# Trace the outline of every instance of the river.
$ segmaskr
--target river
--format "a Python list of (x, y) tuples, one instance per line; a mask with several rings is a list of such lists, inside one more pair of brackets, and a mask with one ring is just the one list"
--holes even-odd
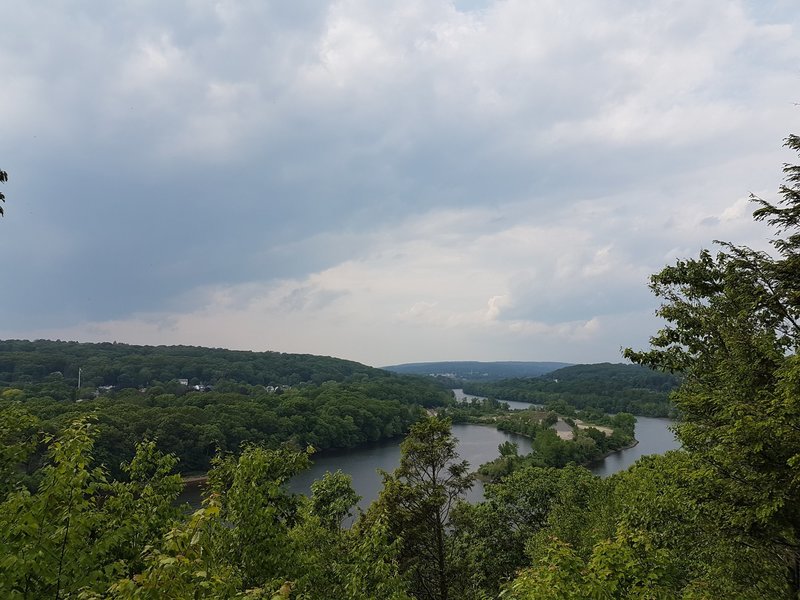
[[(375, 469), (391, 471), (398, 467), (400, 457), (399, 440), (392, 440), (382, 443), (350, 450), (329, 452), (317, 457), (311, 468), (293, 479), (290, 486), (293, 491), (308, 494), (313, 481), (322, 477), (325, 472), (339, 469), (352, 476), (354, 489), (362, 498), (360, 506), (365, 509), (377, 496), (381, 488), (381, 479)], [(634, 447), (615, 453), (591, 466), (590, 470), (599, 476), (606, 476), (625, 469), (642, 456), (650, 454), (661, 454), (680, 446), (668, 428), (673, 424), (672, 420), (643, 417), (637, 417), (635, 434), (639, 443)], [(468, 461), (473, 470), (499, 456), (497, 446), (508, 439), (519, 444), (519, 454), (528, 454), (531, 450), (531, 440), (522, 436), (503, 432), (492, 427), (472, 424), (454, 424), (452, 428), (453, 434), (459, 441), (458, 452), (461, 458)], [(467, 500), (477, 502), (483, 500), (483, 485), (479, 480), (467, 496)]]
[[(325, 472), (339, 469), (352, 476), (354, 489), (362, 498), (358, 505), (365, 509), (376, 498), (382, 487), (382, 480), (376, 469), (381, 469), (390, 472), (399, 467), (400, 457), (400, 438), (381, 443), (349, 450), (328, 452), (316, 458), (311, 468), (295, 477), (289, 486), (292, 491), (307, 494), (313, 481), (321, 478)], [(459, 441), (457, 450), (462, 460), (467, 460), (472, 470), (476, 470), (482, 464), (499, 457), (498, 446), (508, 440), (518, 443), (520, 454), (528, 454), (532, 448), (530, 439), (519, 435), (506, 433), (489, 426), (466, 424), (452, 424), (452, 433)], [(483, 499), (483, 485), (478, 481), (466, 497), (470, 501), (476, 502)]]
[[(399, 466), (401, 439), (394, 439), (353, 449), (329, 451), (313, 457), (313, 466), (291, 480), (289, 488), (296, 493), (309, 494), (312, 481), (322, 477), (326, 471), (340, 470), (352, 476), (354, 489), (361, 496), (360, 507), (364, 509), (376, 498), (382, 486), (382, 480), (376, 469), (382, 469), (390, 472)], [(627, 468), (642, 456), (649, 454), (661, 454), (680, 447), (669, 429), (673, 422), (668, 419), (637, 417), (635, 435), (639, 443), (635, 446), (611, 455), (589, 468), (597, 475), (606, 476)], [(482, 464), (498, 457), (498, 445), (509, 440), (518, 443), (520, 455), (531, 452), (531, 443), (529, 439), (518, 435), (502, 432), (490, 426), (467, 424), (453, 424), (452, 431), (458, 442), (458, 452), (461, 458), (469, 462), (471, 469), (476, 470)], [(196, 486), (190, 486), (182, 496), (181, 500), (199, 507), (200, 494)], [(483, 500), (483, 485), (479, 480), (467, 495), (467, 501), (476, 502)]]
[[(532, 408), (541, 408), (543, 405), (507, 400), (501, 400), (499, 401), (508, 404), (511, 410), (524, 410)], [(487, 398), (464, 393), (463, 389), (457, 388), (459, 389), (451, 389), (457, 402), (464, 402), (473, 399), (483, 400)]]

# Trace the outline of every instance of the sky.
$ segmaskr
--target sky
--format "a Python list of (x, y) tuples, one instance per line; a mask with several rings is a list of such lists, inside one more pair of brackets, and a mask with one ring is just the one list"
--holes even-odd
[(0, 222), (0, 337), (190, 345), (331, 355), (375, 365), (444, 360), (621, 361), (622, 347), (643, 348), (660, 324), (654, 314), (659, 302), (646, 287), (649, 275), (722, 239), (763, 249), (771, 231), (751, 221), (750, 193), (775, 200), (783, 163), (798, 160), (782, 146), (785, 136), (800, 132), (800, 4), (795, 1), (651, 0), (379, 0), (157, 0), (0, 2), (0, 168), (7, 171), (5, 216)]

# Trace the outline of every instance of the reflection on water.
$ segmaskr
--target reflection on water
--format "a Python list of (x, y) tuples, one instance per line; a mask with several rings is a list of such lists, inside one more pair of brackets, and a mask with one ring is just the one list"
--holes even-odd
[[(401, 439), (394, 439), (355, 449), (326, 452), (313, 457), (313, 466), (292, 480), (289, 487), (293, 492), (308, 494), (313, 481), (322, 477), (325, 472), (339, 469), (352, 476), (354, 489), (362, 498), (358, 505), (364, 509), (377, 497), (383, 483), (377, 469), (390, 472), (399, 466), (400, 454), (399, 446)], [(661, 454), (680, 447), (669, 428), (674, 423), (668, 419), (637, 417), (636, 438), (640, 441), (636, 446), (613, 454), (591, 467), (592, 472), (601, 476), (606, 476), (627, 468), (642, 456), (649, 454)], [(498, 446), (506, 440), (518, 443), (520, 455), (531, 452), (531, 443), (528, 438), (499, 431), (492, 427), (468, 424), (454, 424), (451, 431), (459, 441), (458, 452), (461, 458), (468, 461), (472, 470), (476, 470), (481, 464), (491, 461), (499, 455)], [(187, 488), (180, 500), (199, 507), (200, 499), (200, 487)], [(483, 485), (477, 482), (467, 496), (467, 501), (476, 502), (483, 500)]]
[[(363, 448), (326, 453), (315, 458), (313, 466), (293, 479), (290, 485), (292, 491), (307, 494), (313, 481), (322, 477), (325, 472), (339, 469), (352, 476), (354, 488), (362, 498), (358, 505), (365, 509), (377, 496), (383, 484), (377, 468), (390, 472), (398, 467), (400, 459), (399, 438)], [(497, 446), (508, 440), (518, 443), (521, 455), (531, 452), (531, 443), (529, 439), (518, 435), (501, 432), (492, 427), (464, 424), (453, 424), (452, 429), (453, 434), (459, 441), (458, 452), (462, 460), (468, 460), (471, 470), (476, 470), (481, 464), (491, 461), (499, 455)], [(467, 496), (470, 501), (479, 501), (483, 498), (482, 487), (479, 481)]]
[[(508, 400), (501, 400), (499, 401), (508, 404), (511, 410), (526, 410), (532, 408), (540, 408), (544, 405)], [(464, 394), (463, 389), (452, 389), (456, 401), (461, 402), (467, 401), (473, 399), (483, 400), (487, 397)]]
[(610, 455), (603, 460), (590, 467), (591, 472), (604, 477), (626, 469), (643, 456), (653, 454), (663, 454), (671, 450), (677, 449), (681, 446), (670, 429), (674, 424), (672, 420), (663, 418), (637, 417), (635, 436), (639, 443), (633, 447)]

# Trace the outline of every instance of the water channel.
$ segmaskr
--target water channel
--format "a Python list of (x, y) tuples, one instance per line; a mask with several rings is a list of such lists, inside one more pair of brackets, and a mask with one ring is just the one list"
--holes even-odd
[[(401, 440), (397, 439), (357, 449), (327, 452), (315, 458), (313, 466), (293, 479), (290, 488), (297, 493), (308, 494), (313, 481), (322, 477), (326, 471), (340, 470), (352, 476), (354, 489), (362, 498), (359, 504), (364, 509), (376, 498), (381, 488), (381, 479), (376, 469), (391, 471), (399, 466), (400, 453), (399, 444)], [(613, 454), (589, 468), (597, 475), (606, 476), (625, 469), (642, 456), (650, 454), (661, 454), (680, 447), (669, 428), (673, 424), (672, 420), (643, 417), (637, 417), (635, 434), (639, 443), (635, 446)], [(468, 461), (472, 469), (476, 470), (481, 464), (492, 460), (498, 456), (498, 445), (508, 440), (518, 443), (520, 455), (531, 452), (531, 443), (529, 439), (518, 435), (502, 432), (490, 426), (467, 424), (454, 424), (451, 431), (459, 441), (458, 452), (461, 458)], [(483, 484), (478, 481), (467, 496), (467, 501), (476, 502), (483, 500)]]
[[(359, 506), (364, 509), (376, 498), (382, 486), (378, 468), (390, 472), (399, 466), (401, 439), (392, 439), (359, 448), (324, 452), (314, 457), (312, 467), (294, 478), (288, 487), (296, 493), (308, 494), (312, 482), (322, 477), (326, 471), (334, 472), (338, 469), (352, 476), (354, 490), (362, 497)], [(668, 419), (637, 417), (635, 436), (639, 442), (636, 446), (611, 455), (589, 468), (597, 475), (606, 476), (627, 468), (642, 456), (650, 454), (661, 454), (680, 447), (669, 428), (674, 423)], [(508, 440), (518, 443), (520, 455), (531, 452), (531, 443), (529, 439), (518, 435), (502, 432), (490, 426), (467, 424), (454, 424), (451, 431), (459, 441), (458, 452), (461, 458), (469, 462), (471, 469), (476, 470), (482, 464), (498, 457), (498, 445)], [(481, 482), (477, 482), (467, 496), (467, 501), (476, 502), (483, 500), (483, 486)], [(181, 499), (195, 506), (199, 505), (200, 498), (199, 489), (187, 489)], [(532, 405), (518, 402), (510, 402), (512, 409), (528, 408)]]

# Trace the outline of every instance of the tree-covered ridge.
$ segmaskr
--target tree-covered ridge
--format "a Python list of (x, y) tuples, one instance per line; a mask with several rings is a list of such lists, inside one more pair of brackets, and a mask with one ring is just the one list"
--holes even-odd
[(581, 410), (594, 409), (608, 413), (626, 412), (646, 416), (669, 416), (671, 412), (669, 393), (679, 385), (679, 379), (675, 375), (657, 371), (638, 365), (601, 363), (569, 366), (536, 378), (509, 379), (496, 382), (464, 382), (464, 392), (504, 400), (527, 402), (563, 409), (566, 405)]
[(396, 373), (426, 375), (459, 380), (472, 380), (491, 381), (499, 379), (540, 376), (566, 366), (570, 363), (556, 362), (502, 361), (491, 362), (479, 361), (445, 361), (436, 362), (408, 363), (383, 367), (385, 369)]
[(244, 443), (255, 443), (274, 449), (288, 442), (298, 448), (312, 446), (317, 449), (347, 448), (402, 435), (423, 413), (423, 407), (441, 406), (449, 400), (448, 393), (424, 378), (388, 375), (370, 380), (364, 375), (356, 375), (345, 382), (328, 382), (321, 385), (303, 385), (274, 393), (261, 386), (222, 383), (212, 392), (196, 392), (179, 385), (155, 386), (144, 391), (124, 389), (79, 402), (71, 402), (71, 390), (60, 380), (0, 390), (0, 411), (17, 405), (40, 420), (42, 427), (54, 433), (61, 431), (78, 417), (96, 415), (98, 433), (94, 453), (114, 474), (119, 474), (117, 466), (131, 458), (137, 443), (143, 439), (158, 440), (159, 448), (178, 457), (183, 471), (206, 470), (216, 452), (236, 452)]
[(38, 340), (0, 340), (0, 385), (40, 382), (52, 373), (58, 372), (73, 386), (77, 384), (80, 369), (81, 385), (85, 387), (111, 386), (128, 387), (148, 386), (157, 381), (166, 382), (176, 379), (188, 379), (191, 384), (205, 383), (209, 384), (223, 379), (254, 385), (294, 385), (304, 382), (320, 383), (331, 380), (339, 381), (356, 374), (364, 374), (370, 377), (387, 376), (386, 372), (355, 362), (336, 358), (303, 354), (243, 351), (189, 346), (142, 346), (108, 342), (96, 343)]

